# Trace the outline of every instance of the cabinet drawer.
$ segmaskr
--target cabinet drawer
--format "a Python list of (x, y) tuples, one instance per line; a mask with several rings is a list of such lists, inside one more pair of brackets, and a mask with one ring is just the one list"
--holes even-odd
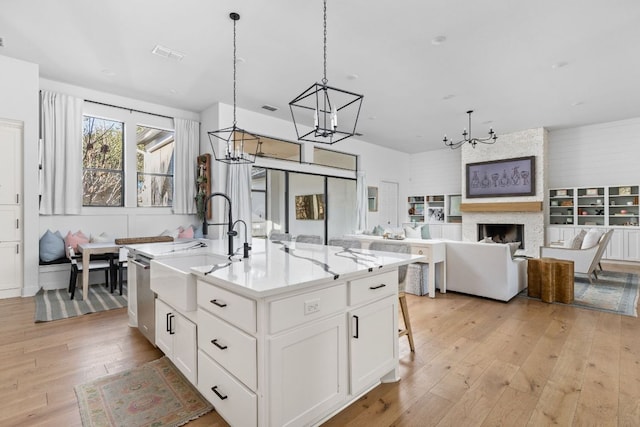
[(359, 304), (372, 300), (398, 293), (398, 275), (397, 271), (390, 271), (385, 273), (368, 276), (360, 279), (356, 279), (349, 282), (349, 305), (353, 306)]
[(256, 305), (255, 301), (202, 281), (198, 281), (197, 286), (197, 295), (198, 305), (208, 311), (251, 334), (256, 334)]
[(205, 352), (232, 374), (254, 391), (257, 387), (257, 372), (256, 339), (204, 310), (198, 310), (198, 322), (199, 326), (198, 343), (199, 349)]
[(431, 260), (431, 249), (430, 247), (422, 246), (411, 246), (411, 254), (424, 256), (427, 260)]
[(211, 402), (217, 412), (232, 426), (257, 426), (257, 396), (229, 374), (225, 370), (202, 351), (198, 351), (198, 389), (209, 402)]
[(292, 327), (314, 320), (345, 309), (347, 304), (346, 288), (346, 284), (342, 283), (328, 288), (289, 297), (270, 302), (270, 333), (276, 333)]

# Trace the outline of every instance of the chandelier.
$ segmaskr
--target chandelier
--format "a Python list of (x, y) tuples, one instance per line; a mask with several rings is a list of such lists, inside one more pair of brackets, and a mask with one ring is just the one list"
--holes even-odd
[[(255, 153), (250, 155), (247, 151), (253, 144), (257, 150), (259, 137), (248, 132), (242, 129), (237, 126), (236, 109), (236, 67), (237, 63), (236, 56), (236, 24), (240, 17), (238, 13), (232, 12), (229, 16), (233, 22), (233, 126), (208, 132), (210, 143), (215, 159), (220, 162), (230, 164), (248, 164), (255, 163)], [(219, 142), (220, 140), (225, 143), (224, 154), (216, 155), (215, 142)]]
[(456, 142), (448, 139), (445, 134), (443, 141), (446, 145), (452, 149), (456, 149), (461, 147), (465, 143), (470, 143), (474, 149), (477, 143), (489, 144), (494, 144), (497, 139), (497, 136), (491, 127), (489, 131), (489, 136), (484, 138), (475, 138), (471, 137), (471, 115), (474, 111), (472, 110), (467, 111), (469, 118), (468, 133), (466, 127), (463, 131), (462, 135), (463, 139)]
[[(327, 78), (327, 1), (324, 0), (324, 73), (321, 82), (313, 84), (289, 103), (295, 128), (299, 141), (306, 141), (319, 143), (332, 144), (352, 136), (356, 135), (356, 128), (362, 102), (363, 95), (329, 86)], [(337, 123), (340, 118), (340, 125)]]

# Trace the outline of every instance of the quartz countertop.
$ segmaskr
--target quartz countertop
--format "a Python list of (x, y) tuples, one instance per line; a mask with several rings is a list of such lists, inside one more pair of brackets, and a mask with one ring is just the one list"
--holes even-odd
[[(339, 247), (304, 243), (271, 241), (263, 239), (253, 239), (249, 259), (242, 259), (242, 243), (235, 241), (236, 255), (221, 263), (208, 265), (193, 265), (190, 271), (201, 279), (252, 297), (265, 297), (281, 293), (338, 280), (348, 280), (382, 270), (394, 268), (422, 260), (423, 256), (388, 252), (372, 251), (364, 249), (346, 249)], [(197, 255), (210, 253), (217, 255), (226, 254), (227, 240), (199, 240), (188, 242), (175, 242), (173, 246), (163, 243), (136, 245), (135, 250), (152, 258), (161, 263), (165, 257)], [(204, 242), (207, 246), (200, 245), (196, 246), (197, 242)]]

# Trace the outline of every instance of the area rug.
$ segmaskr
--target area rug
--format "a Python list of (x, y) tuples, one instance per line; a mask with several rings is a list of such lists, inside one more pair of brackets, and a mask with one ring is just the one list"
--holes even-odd
[(123, 296), (119, 295), (119, 291), (115, 291), (111, 294), (108, 288), (103, 285), (94, 285), (89, 287), (89, 296), (88, 300), (84, 300), (81, 286), (76, 290), (74, 299), (70, 301), (68, 289), (46, 290), (40, 289), (35, 296), (36, 309), (35, 312), (35, 323), (43, 322), (78, 316), (89, 313), (102, 311), (125, 307), (127, 306), (127, 287), (125, 283), (123, 286)]
[(157, 427), (180, 426), (211, 411), (213, 407), (189, 382), (170, 361), (166, 356), (130, 370), (100, 378), (92, 382), (75, 387), (83, 426), (88, 427)]
[[(614, 313), (628, 316), (637, 317), (637, 309), (639, 294), (638, 290), (639, 284), (638, 275), (627, 273), (608, 271), (602, 271), (598, 273), (598, 280), (594, 279), (592, 285), (586, 275), (579, 275), (575, 277), (574, 288), (574, 301), (571, 305), (578, 307)], [(526, 289), (518, 295), (528, 298)]]

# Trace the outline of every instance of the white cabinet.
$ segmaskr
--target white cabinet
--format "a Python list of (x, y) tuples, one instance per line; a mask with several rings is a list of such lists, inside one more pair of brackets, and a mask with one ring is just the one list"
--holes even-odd
[(345, 318), (342, 314), (320, 321), (311, 323), (274, 337), (269, 340), (269, 370), (271, 379), (269, 387), (270, 405), (270, 425), (279, 426), (308, 425), (346, 399), (347, 354)]
[(549, 226), (548, 226), (546, 230), (546, 245), (556, 242), (566, 242), (572, 239), (578, 233), (580, 229), (576, 230), (575, 227)]
[(184, 375), (190, 381), (195, 385), (197, 381), (196, 338), (196, 325), (176, 310), (161, 300), (156, 298), (156, 330), (155, 343)]
[(621, 260), (625, 259), (625, 250), (624, 246), (625, 238), (625, 231), (620, 229), (614, 229), (614, 231), (607, 246), (606, 250), (603, 256), (604, 259), (615, 260)]
[(393, 369), (397, 355), (397, 346), (391, 345), (394, 339), (397, 340), (397, 296), (391, 296), (381, 300), (350, 311), (350, 391), (352, 395), (356, 395), (372, 384), (378, 382), (381, 377)]
[(625, 246), (625, 260), (632, 261), (640, 261), (640, 230), (624, 230)]
[(0, 119), (0, 149), (2, 153), (0, 157), (0, 288), (0, 298), (21, 296), (22, 277), (23, 273), (22, 245), (22, 157), (23, 123), (9, 120)]

